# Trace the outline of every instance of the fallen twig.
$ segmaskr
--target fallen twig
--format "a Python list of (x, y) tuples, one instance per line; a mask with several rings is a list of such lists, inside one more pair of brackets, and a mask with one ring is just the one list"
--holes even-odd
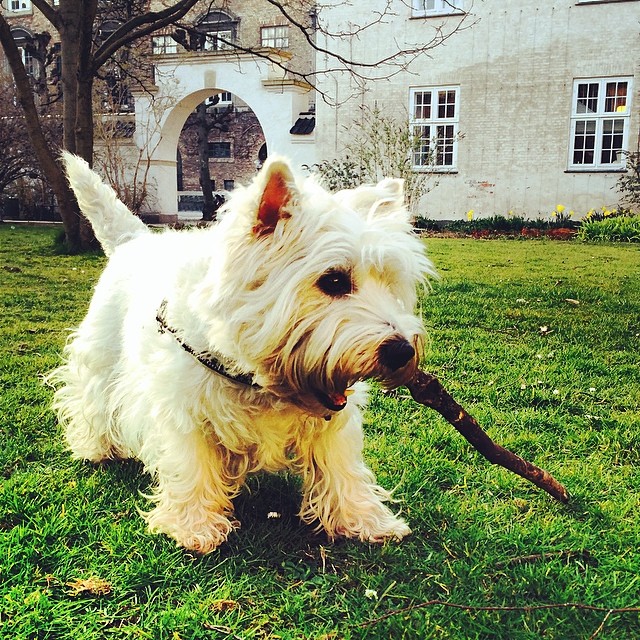
[(560, 609), (571, 609), (606, 613), (605, 618), (593, 637), (601, 630), (608, 617), (613, 614), (640, 613), (640, 607), (633, 607), (613, 608), (572, 602), (562, 603), (551, 603), (535, 605), (511, 606), (473, 605), (450, 602), (439, 599), (435, 599), (388, 611), (377, 617), (362, 622), (358, 626), (362, 628), (377, 624), (393, 616), (410, 613), (416, 610), (438, 606), (474, 612), (484, 611), (489, 612), (518, 612), (529, 613), (537, 611)]
[(568, 502), (569, 496), (564, 486), (546, 471), (536, 466), (494, 442), (467, 411), (453, 399), (436, 377), (431, 374), (418, 370), (411, 381), (406, 384), (414, 400), (437, 411), (465, 437), (475, 449), (491, 462), (499, 465), (517, 474), (533, 483), (561, 502)]
[(495, 568), (499, 570), (510, 567), (517, 566), (523, 564), (541, 561), (545, 561), (556, 558), (568, 560), (576, 559), (586, 564), (597, 565), (596, 559), (592, 557), (588, 550), (577, 551), (573, 550), (559, 550), (555, 551), (545, 552), (516, 557), (495, 563)]

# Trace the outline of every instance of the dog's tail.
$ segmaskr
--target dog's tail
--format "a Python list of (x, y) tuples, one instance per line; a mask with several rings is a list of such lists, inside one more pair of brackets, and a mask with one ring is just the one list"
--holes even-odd
[(62, 157), (70, 184), (75, 194), (82, 212), (89, 220), (96, 236), (107, 256), (111, 254), (117, 246), (149, 230), (141, 220), (133, 214), (117, 196), (114, 190), (101, 179), (89, 166), (85, 160), (63, 150)]

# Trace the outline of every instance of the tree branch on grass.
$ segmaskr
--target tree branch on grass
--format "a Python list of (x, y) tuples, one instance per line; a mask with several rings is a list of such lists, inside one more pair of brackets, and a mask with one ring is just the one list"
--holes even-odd
[(414, 400), (437, 411), (465, 437), (475, 449), (491, 462), (502, 466), (528, 480), (558, 500), (565, 503), (569, 501), (569, 496), (564, 486), (546, 471), (536, 466), (492, 441), (472, 416), (460, 405), (451, 396), (436, 377), (431, 374), (418, 370), (411, 381), (406, 384)]
[(403, 615), (418, 610), (436, 606), (458, 609), (473, 612), (485, 611), (490, 612), (516, 612), (529, 613), (537, 611), (563, 609), (573, 609), (606, 613), (605, 620), (591, 637), (595, 637), (602, 628), (604, 623), (609, 616), (615, 614), (640, 613), (640, 607), (633, 607), (613, 608), (572, 602), (564, 603), (555, 603), (535, 605), (509, 606), (473, 605), (457, 603), (436, 599), (423, 602), (392, 610), (378, 617), (366, 621), (357, 626), (362, 628), (372, 626), (396, 615)]

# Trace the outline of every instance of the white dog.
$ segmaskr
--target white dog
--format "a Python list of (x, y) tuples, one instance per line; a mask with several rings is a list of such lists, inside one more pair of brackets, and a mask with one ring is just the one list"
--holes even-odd
[(434, 271), (420, 239), (413, 233), (403, 201), (402, 181), (391, 179), (330, 195), (314, 178), (296, 179), (284, 158), (271, 158), (248, 188), (237, 188), (215, 226), (187, 231), (150, 232), (80, 158), (64, 154), (69, 181), (109, 260), (96, 288), (87, 316), (65, 347), (65, 363), (50, 376), (57, 387), (53, 403), (74, 457), (96, 462), (114, 458), (138, 458), (155, 479), (154, 508), (145, 516), (151, 529), (169, 534), (184, 548), (207, 554), (223, 542), (238, 523), (232, 519), (232, 501), (249, 473), (291, 469), (303, 478), (302, 521), (322, 527), (331, 539), (342, 536), (377, 542), (406, 536), (411, 529), (384, 504), (390, 497), (363, 462), (362, 408), (366, 401), (366, 379), (377, 379), (388, 388), (400, 385), (413, 374), (420, 354), (424, 327), (414, 313), (417, 287)]

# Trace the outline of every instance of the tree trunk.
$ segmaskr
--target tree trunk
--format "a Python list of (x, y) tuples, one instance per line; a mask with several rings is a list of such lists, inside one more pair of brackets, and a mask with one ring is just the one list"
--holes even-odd
[(81, 14), (79, 48), (79, 58), (77, 64), (77, 81), (76, 116), (74, 130), (76, 149), (76, 153), (82, 157), (92, 166), (93, 160), (93, 132), (94, 128), (93, 119), (93, 85), (94, 75), (96, 71), (93, 67), (92, 53), (94, 30), (97, 8), (97, 0), (74, 0), (81, 8)]
[(78, 87), (77, 83), (78, 77), (78, 61), (80, 57), (80, 45), (81, 3), (76, 0), (67, 0), (61, 3), (59, 10), (60, 21), (59, 25), (61, 65), (61, 78), (63, 98), (63, 147), (72, 153), (76, 153), (75, 128), (77, 109)]
[(18, 99), (25, 115), (25, 122), (31, 143), (42, 169), (55, 195), (63, 222), (68, 250), (72, 253), (77, 253), (85, 249), (81, 231), (81, 223), (83, 219), (74, 195), (58, 162), (43, 133), (34, 100), (31, 84), (23, 64), (21, 55), (12, 36), (10, 28), (3, 15), (0, 14), (0, 42), (3, 48), (14, 78)]
[(204, 201), (202, 211), (202, 220), (207, 221), (213, 221), (216, 209), (216, 205), (212, 187), (209, 167), (208, 138), (209, 129), (207, 125), (207, 119), (206, 102), (201, 102), (196, 109), (196, 116), (197, 122), (196, 127), (199, 156), (200, 176), (200, 183), (202, 188)]

